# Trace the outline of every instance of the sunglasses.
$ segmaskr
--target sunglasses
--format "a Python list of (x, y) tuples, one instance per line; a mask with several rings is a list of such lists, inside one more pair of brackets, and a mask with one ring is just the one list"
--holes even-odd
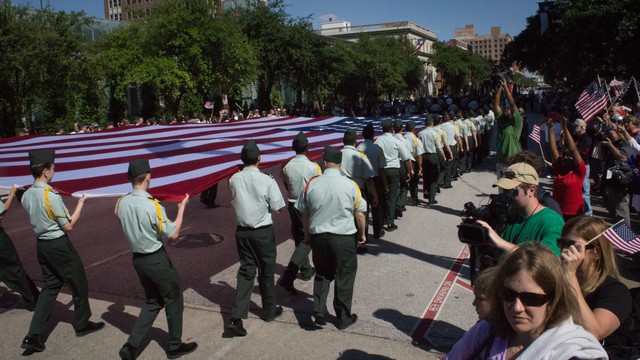
[[(560, 238), (556, 240), (556, 242), (557, 246), (561, 249), (568, 248), (573, 245), (576, 245), (576, 241), (564, 238)], [(592, 244), (586, 244), (585, 247), (586, 250), (593, 249), (598, 245)]]
[(513, 303), (518, 298), (524, 306), (539, 307), (545, 304), (549, 301), (549, 296), (545, 294), (541, 294), (528, 292), (522, 292), (520, 293), (506, 287), (503, 287), (501, 296), (502, 300), (509, 303)]

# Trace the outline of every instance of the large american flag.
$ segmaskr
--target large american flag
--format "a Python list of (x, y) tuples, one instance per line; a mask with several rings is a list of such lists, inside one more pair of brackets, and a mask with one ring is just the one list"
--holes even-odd
[(593, 81), (581, 94), (575, 105), (576, 109), (578, 110), (585, 121), (588, 121), (605, 107), (607, 103), (607, 92), (604, 86), (601, 86), (597, 81)]
[(604, 237), (609, 240), (614, 247), (627, 253), (632, 254), (640, 251), (640, 237), (628, 226), (624, 222), (620, 222), (607, 229), (603, 234)]
[(620, 97), (624, 96), (624, 95), (628, 89), (629, 85), (628, 83), (614, 79), (609, 83), (610, 88), (613, 90), (615, 96), (619, 98)]
[[(75, 196), (119, 196), (130, 192), (131, 187), (126, 174), (129, 160), (148, 158), (152, 169), (152, 185), (149, 193), (162, 200), (179, 202), (186, 192), (192, 195), (199, 193), (236, 172), (241, 163), (239, 154), (246, 140), (253, 138), (260, 148), (262, 159), (261, 167), (269, 167), (286, 161), (294, 156), (291, 146), (292, 138), (300, 131), (304, 131), (309, 140), (309, 158), (320, 159), (324, 145), (341, 147), (344, 130), (354, 128), (359, 131), (371, 121), (380, 132), (380, 118), (355, 118), (333, 117), (310, 118), (300, 117), (251, 119), (217, 124), (182, 124), (158, 126), (124, 127), (101, 132), (81, 134), (19, 137), (0, 140), (0, 188), (8, 188), (13, 184), (22, 187), (31, 185), (34, 181), (29, 171), (28, 151), (40, 149), (54, 149), (56, 153), (56, 173), (51, 184), (60, 193)], [(418, 127), (424, 123), (424, 118), (412, 117)], [(411, 118), (403, 117), (403, 123)]]

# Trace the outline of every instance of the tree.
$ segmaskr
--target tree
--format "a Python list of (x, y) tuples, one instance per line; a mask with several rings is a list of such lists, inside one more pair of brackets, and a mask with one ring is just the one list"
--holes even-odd
[(2, 10), (0, 14), (0, 62), (0, 136), (13, 136), (17, 126), (22, 126), (22, 118), (28, 119), (34, 115), (36, 110), (48, 123), (68, 115), (70, 104), (75, 104), (75, 110), (79, 110), (82, 96), (80, 92), (88, 86), (80, 80), (85, 80), (90, 83), (95, 79), (85, 76), (87, 69), (83, 64), (86, 58), (83, 52), (83, 46), (86, 40), (81, 34), (82, 26), (88, 24), (88, 19), (81, 13), (71, 13), (53, 12), (49, 7), (40, 11), (29, 11), (27, 8), (12, 6), (9, 0), (2, 0)]
[(478, 55), (454, 46), (450, 46), (442, 42), (434, 43), (434, 53), (430, 61), (444, 77), (449, 92), (456, 93), (463, 90), (465, 86), (470, 82), (477, 87), (483, 82), (488, 79), (491, 72), (491, 67), (489, 61)]
[(549, 84), (565, 82), (581, 88), (599, 76), (609, 79), (613, 77), (628, 78), (640, 72), (640, 65), (636, 60), (640, 54), (640, 49), (636, 46), (640, 41), (640, 3), (636, 0), (604, 0), (600, 1), (582, 0), (558, 0), (552, 14), (549, 29), (540, 36), (539, 14), (527, 18), (527, 27), (505, 48), (505, 59), (510, 62), (514, 61), (531, 70), (540, 72)]

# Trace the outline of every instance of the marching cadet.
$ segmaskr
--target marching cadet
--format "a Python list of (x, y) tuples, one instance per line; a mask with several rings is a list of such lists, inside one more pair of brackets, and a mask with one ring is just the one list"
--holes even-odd
[(409, 155), (409, 168), (400, 167), (400, 187), (398, 201), (397, 203), (395, 217), (397, 218), (401, 218), (404, 211), (406, 211), (407, 198), (409, 191), (409, 185), (414, 175), (413, 170), (414, 169), (412, 164), (416, 161), (412, 154), (413, 145), (402, 135), (402, 122), (399, 118), (393, 121), (394, 138), (398, 141), (398, 143), (404, 146)]
[(412, 161), (413, 175), (409, 184), (409, 193), (411, 197), (413, 206), (418, 206), (419, 202), (418, 197), (418, 186), (419, 180), (423, 173), (423, 155), (425, 152), (423, 144), (414, 133), (415, 123), (413, 120), (409, 120), (405, 126), (406, 130), (404, 136), (408, 144), (411, 144), (411, 154), (414, 160)]
[(183, 221), (184, 211), (189, 198), (188, 193), (178, 205), (178, 212), (175, 222), (170, 221), (163, 206), (146, 191), (150, 188), (151, 170), (147, 158), (130, 161), (127, 174), (133, 189), (131, 193), (119, 199), (115, 208), (115, 212), (120, 222), (123, 232), (129, 243), (133, 256), (133, 264), (145, 294), (145, 303), (127, 341), (119, 351), (120, 359), (133, 360), (138, 356), (137, 351), (161, 309), (165, 306), (169, 336), (169, 347), (167, 353), (168, 359), (175, 359), (195, 351), (198, 344), (194, 342), (182, 343), (183, 316), (184, 302), (179, 276), (164, 247), (162, 239), (166, 235), (172, 242), (178, 238)]
[(364, 231), (365, 221), (366, 201), (362, 198), (358, 185), (353, 181), (340, 174), (340, 165), (343, 157), (341, 152), (327, 145), (324, 150), (325, 172), (321, 175), (310, 180), (295, 205), (303, 213), (306, 240), (311, 242), (313, 260), (317, 272), (315, 277), (313, 294), (314, 304), (313, 312), (316, 325), (325, 326), (326, 302), (330, 284), (335, 279), (334, 299), (333, 303), (337, 322), (336, 327), (342, 331), (357, 321), (357, 315), (351, 312), (353, 292), (357, 268), (357, 261), (355, 235), (359, 244), (363, 244), (367, 241)]
[[(39, 294), (38, 289), (23, 267), (15, 247), (10, 237), (0, 225), (0, 281), (4, 282), (11, 290), (20, 294), (24, 302), (24, 307), (30, 311), (34, 312)], [(8, 197), (5, 203), (0, 202), (0, 221), (4, 218), (12, 203), (17, 190), (15, 186), (12, 186)]]
[[(371, 202), (372, 206), (378, 206), (378, 201), (377, 193), (373, 179), (375, 173), (372, 165), (366, 155), (362, 152), (356, 149), (357, 141), (356, 132), (353, 128), (345, 131), (343, 138), (342, 160), (340, 168), (340, 173), (354, 181), (358, 185), (362, 195), (367, 200)], [(363, 244), (358, 246), (357, 251), (359, 254), (367, 252), (367, 247)], [(365, 224), (365, 237), (367, 234), (367, 227)], [(368, 218), (368, 213), (366, 213), (364, 218)]]
[(37, 237), (37, 254), (44, 278), (44, 284), (36, 306), (28, 333), (22, 343), (21, 347), (29, 351), (38, 352), (44, 351), (46, 347), (40, 340), (39, 336), (43, 333), (54, 306), (58, 294), (63, 284), (67, 283), (71, 287), (75, 312), (75, 327), (76, 336), (84, 336), (104, 328), (104, 322), (90, 322), (91, 312), (88, 296), (88, 285), (83, 263), (67, 235), (77, 224), (86, 198), (85, 194), (80, 198), (73, 214), (69, 217), (69, 212), (63, 202), (61, 197), (49, 184), (55, 174), (55, 154), (53, 150), (29, 151), (30, 170), (34, 178), (34, 184), (23, 194), (22, 201), (23, 206), (29, 215), (31, 225)]
[(466, 164), (465, 168), (467, 173), (471, 172), (473, 166), (475, 166), (474, 162), (475, 154), (477, 150), (478, 143), (477, 130), (474, 121), (469, 112), (465, 112), (466, 117), (463, 121), (465, 125), (465, 133), (466, 141), (468, 145), (468, 152), (466, 160)]
[(423, 177), (424, 197), (428, 199), (428, 206), (437, 204), (436, 197), (439, 175), (442, 170), (441, 164), (445, 162), (445, 157), (443, 149), (443, 145), (440, 134), (434, 127), (434, 121), (432, 116), (428, 114), (425, 122), (426, 128), (419, 133), (418, 136), (426, 152), (422, 155), (423, 159)]
[(458, 143), (460, 136), (457, 127), (449, 115), (445, 113), (443, 118), (443, 122), (441, 126), (445, 133), (452, 157), (451, 160), (447, 161), (446, 166), (444, 178), (444, 186), (441, 187), (445, 189), (452, 188), (451, 182), (454, 175), (454, 171), (457, 171), (458, 157)]
[(291, 220), (291, 229), (292, 237), (295, 243), (295, 248), (288, 265), (279, 283), (283, 287), (292, 294), (297, 294), (293, 283), (299, 271), (303, 281), (308, 281), (316, 274), (309, 261), (310, 246), (304, 242), (304, 228), (301, 214), (294, 206), (297, 199), (309, 180), (315, 176), (319, 176), (322, 172), (320, 166), (316, 163), (311, 161), (307, 158), (308, 140), (301, 130), (292, 141), (292, 147), (296, 154), (295, 157), (288, 161), (282, 170), (283, 176), (283, 182), (288, 192), (288, 210)]
[(374, 143), (379, 146), (383, 151), (386, 162), (385, 171), (387, 176), (388, 186), (388, 190), (385, 194), (384, 208), (385, 216), (385, 231), (393, 231), (399, 228), (395, 223), (396, 208), (400, 191), (400, 170), (403, 166), (406, 171), (405, 181), (409, 181), (411, 170), (410, 155), (406, 147), (397, 140), (392, 134), (393, 128), (393, 124), (391, 119), (386, 119), (381, 121), (383, 133)]
[(276, 255), (275, 237), (273, 232), (271, 212), (277, 212), (286, 205), (276, 182), (271, 176), (261, 173), (258, 168), (261, 159), (259, 148), (253, 140), (248, 140), (241, 150), (241, 158), (244, 165), (243, 170), (233, 175), (229, 180), (232, 202), (236, 215), (237, 222), (236, 235), (236, 243), (240, 261), (237, 277), (236, 299), (231, 315), (231, 319), (226, 329), (232, 336), (244, 336), (248, 333), (243, 326), (242, 319), (247, 319), (250, 304), (250, 300), (257, 268), (259, 275), (258, 280), (262, 299), (263, 313), (263, 320), (269, 322), (280, 316), (283, 311), (282, 306), (276, 306), (274, 274)]
[[(368, 212), (371, 212), (373, 231), (373, 235), (375, 239), (379, 239), (384, 233), (383, 227), (384, 216), (382, 211), (383, 207), (384, 197), (388, 191), (387, 178), (385, 169), (386, 165), (386, 160), (382, 150), (378, 145), (374, 144), (373, 140), (375, 132), (372, 123), (368, 123), (363, 129), (362, 133), (364, 140), (356, 148), (365, 154), (369, 160), (373, 168), (375, 174), (373, 178), (376, 194), (378, 202), (375, 206), (368, 201)], [(369, 231), (365, 229), (365, 235)], [(368, 227), (367, 221), (365, 226)]]

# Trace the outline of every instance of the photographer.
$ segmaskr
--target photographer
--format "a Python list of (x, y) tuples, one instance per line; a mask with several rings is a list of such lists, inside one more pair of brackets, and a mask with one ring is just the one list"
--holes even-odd
[(629, 198), (628, 187), (632, 180), (632, 172), (627, 162), (633, 152), (629, 144), (622, 139), (616, 130), (612, 129), (608, 131), (608, 137), (601, 142), (606, 151), (603, 181), (604, 183), (604, 191), (607, 201), (609, 214), (613, 220), (624, 219), (626, 224), (630, 227)]
[[(494, 99), (493, 110), (495, 114), (498, 127), (498, 139), (496, 152), (497, 154), (497, 168), (498, 176), (501, 176), (504, 169), (504, 161), (509, 157), (521, 151), (521, 146), (519, 141), (523, 126), (523, 120), (508, 86), (506, 79), (500, 75), (500, 85), (498, 88)], [(500, 103), (503, 90), (504, 90), (510, 107), (502, 109)]]
[(525, 163), (516, 163), (505, 170), (504, 176), (494, 184), (512, 197), (512, 209), (516, 211), (515, 217), (507, 226), (500, 236), (486, 221), (477, 220), (477, 223), (487, 229), (489, 243), (493, 246), (507, 252), (513, 252), (520, 244), (528, 242), (540, 242), (552, 250), (556, 255), (560, 256), (560, 250), (555, 242), (560, 236), (564, 221), (557, 213), (541, 204), (536, 196), (539, 184), (539, 178), (535, 168)]

